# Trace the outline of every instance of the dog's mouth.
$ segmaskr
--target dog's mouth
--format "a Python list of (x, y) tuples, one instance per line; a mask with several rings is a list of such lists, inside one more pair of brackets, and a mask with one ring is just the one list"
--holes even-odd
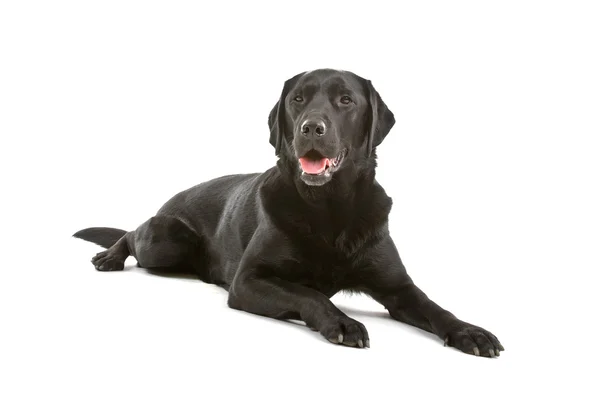
[(329, 175), (339, 168), (342, 163), (347, 152), (347, 149), (342, 150), (336, 157), (330, 158), (324, 156), (316, 150), (313, 149), (298, 159), (303, 175), (324, 176)]

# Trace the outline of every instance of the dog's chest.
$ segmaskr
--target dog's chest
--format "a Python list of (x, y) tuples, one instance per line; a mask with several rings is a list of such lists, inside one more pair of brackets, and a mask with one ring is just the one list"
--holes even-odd
[(282, 233), (286, 235), (303, 256), (312, 253), (332, 255), (345, 261), (357, 256), (363, 249), (387, 231), (387, 219), (392, 205), (392, 201), (378, 184), (374, 183), (364, 193), (360, 192), (349, 198), (336, 198), (328, 199), (318, 206), (309, 205), (296, 196), (284, 190), (274, 192), (263, 188), (263, 202), (272, 222)]
[(308, 257), (302, 260), (299, 260), (291, 265), (287, 271), (289, 274), (288, 278), (292, 281), (319, 291), (326, 294), (331, 295), (340, 290), (351, 287), (356, 279), (356, 267), (349, 262), (337, 261), (333, 259), (325, 260), (317, 260), (311, 257)]

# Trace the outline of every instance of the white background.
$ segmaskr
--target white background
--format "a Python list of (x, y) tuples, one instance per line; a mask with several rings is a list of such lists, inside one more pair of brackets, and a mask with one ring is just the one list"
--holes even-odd
[[(413, 2), (297, 2), (158, 2), (154, 1), (52, 2), (4, 1), (0, 7), (0, 110), (2, 199), (0, 390), (1, 398), (311, 398), (515, 398), (555, 396), (583, 399), (597, 397), (599, 225), (600, 45), (600, 13), (593, 1)], [(394, 199), (390, 228), (411, 276), (432, 299), (462, 318), (495, 332), (507, 349), (498, 360), (477, 358), (443, 347), (439, 339), (389, 319), (379, 305), (361, 296), (333, 298), (349, 315), (365, 323), (371, 337), (371, 350), (358, 350), (334, 346), (304, 327), (227, 309), (225, 291), (190, 278), (163, 278), (132, 268), (116, 273), (96, 273), (89, 260), (101, 248), (69, 237), (75, 231), (92, 225), (134, 229), (179, 190), (224, 174), (267, 170), (276, 160), (268, 140), (267, 117), (287, 77), (319, 67), (346, 69), (372, 80), (398, 121), (379, 151), (378, 179)]]

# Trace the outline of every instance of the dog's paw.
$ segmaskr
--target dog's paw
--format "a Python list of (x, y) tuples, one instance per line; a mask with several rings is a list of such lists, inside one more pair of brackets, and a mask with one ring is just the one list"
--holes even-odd
[(95, 267), (99, 271), (119, 271), (124, 269), (124, 260), (114, 256), (111, 252), (107, 250), (99, 253), (94, 256), (91, 261)]
[(465, 353), (477, 356), (488, 357), (496, 357), (500, 355), (500, 351), (504, 351), (504, 348), (499, 341), (496, 336), (482, 328), (469, 324), (464, 324), (450, 331), (445, 338), (444, 345), (454, 347)]
[(346, 316), (344, 316), (331, 319), (332, 320), (326, 322), (320, 330), (320, 332), (326, 339), (335, 344), (341, 344), (352, 347), (366, 348), (370, 347), (370, 343), (368, 333), (364, 325), (357, 321)]

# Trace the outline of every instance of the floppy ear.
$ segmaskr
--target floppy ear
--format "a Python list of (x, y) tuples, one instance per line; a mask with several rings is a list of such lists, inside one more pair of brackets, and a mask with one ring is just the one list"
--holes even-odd
[(369, 101), (371, 110), (370, 129), (368, 133), (367, 144), (367, 156), (370, 156), (373, 148), (377, 147), (385, 138), (395, 123), (394, 114), (389, 109), (373, 86), (370, 80), (366, 81), (368, 89)]
[(285, 98), (297, 80), (302, 74), (298, 74), (285, 82), (284, 86), (279, 99), (271, 111), (268, 118), (268, 124), (270, 131), (270, 143), (275, 149), (275, 154), (279, 156), (285, 133), (286, 121)]
[(275, 148), (275, 152), (276, 156), (279, 155), (283, 139), (282, 136), (283, 136), (284, 122), (280, 122), (279, 119), (285, 118), (283, 114), (285, 112), (284, 105), (284, 101), (287, 94), (284, 85), (284, 89), (279, 100), (275, 105), (271, 111), (268, 118), (268, 123), (270, 131), (270, 144)]

